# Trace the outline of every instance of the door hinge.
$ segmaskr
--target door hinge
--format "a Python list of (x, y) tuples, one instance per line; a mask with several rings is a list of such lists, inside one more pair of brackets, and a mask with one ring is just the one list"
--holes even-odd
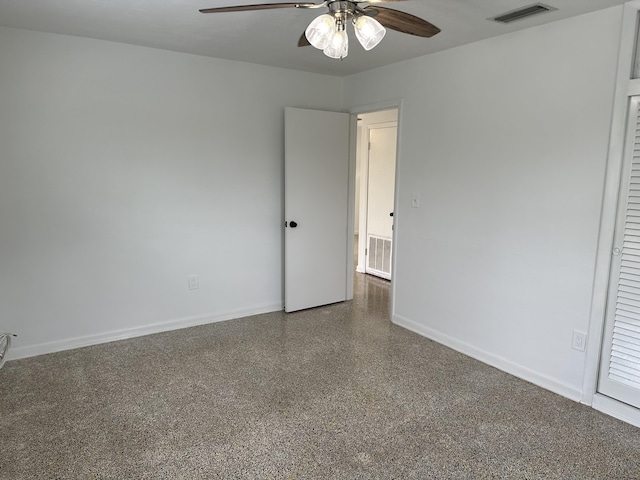
[(368, 250), (369, 249), (365, 248), (365, 256), (368, 255)]

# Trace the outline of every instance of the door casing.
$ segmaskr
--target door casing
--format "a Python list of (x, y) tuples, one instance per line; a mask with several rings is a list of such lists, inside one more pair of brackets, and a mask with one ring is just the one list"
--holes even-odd
[[(397, 132), (394, 198), (394, 225), (392, 241), (391, 279), (395, 278), (398, 252), (398, 236), (401, 231), (401, 217), (398, 213), (399, 197), (400, 193), (399, 186), (399, 174), (401, 166), (402, 140), (402, 98), (355, 106), (348, 110), (351, 115), (349, 185), (349, 217), (348, 230), (349, 238), (353, 240), (355, 232), (355, 194), (357, 147), (357, 119), (358, 115), (393, 109), (397, 109)], [(390, 290), (390, 315), (392, 318), (395, 312), (396, 282), (392, 280)], [(354, 264), (353, 248), (351, 248), (348, 260), (350, 267)], [(352, 289), (353, 283), (354, 269), (351, 268), (348, 284)], [(350, 299), (354, 296), (352, 290)]]

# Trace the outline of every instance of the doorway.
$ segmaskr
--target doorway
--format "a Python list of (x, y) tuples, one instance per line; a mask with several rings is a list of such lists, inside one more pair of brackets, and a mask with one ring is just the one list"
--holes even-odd
[[(390, 281), (393, 268), (393, 235), (396, 157), (399, 108), (398, 104), (385, 104), (376, 109), (345, 113), (289, 108), (285, 109), (284, 225), (284, 258), (284, 310), (288, 312), (353, 299), (354, 266), (360, 265), (360, 273), (365, 274), (368, 256), (373, 269), (387, 274), (385, 278)], [(389, 137), (394, 144), (385, 147), (393, 161), (393, 166), (375, 168), (389, 183), (385, 189), (375, 184), (371, 191), (381, 190), (386, 192), (387, 203), (380, 211), (388, 226), (387, 231), (371, 231), (371, 225), (369, 188), (372, 184), (369, 180), (370, 163), (369, 146), (371, 137)], [(377, 235), (375, 242), (382, 241), (381, 247), (370, 250), (366, 245), (367, 235), (372, 246), (371, 235)], [(335, 203), (332, 213), (317, 207)], [(331, 163), (335, 168), (328, 169), (327, 157), (336, 161)], [(309, 151), (320, 154), (320, 158), (310, 157)], [(329, 242), (322, 240), (330, 233), (333, 240)], [(393, 306), (393, 283), (390, 301)], [(325, 294), (330, 285), (332, 295)], [(387, 129), (393, 129), (393, 135), (388, 135)], [(354, 235), (358, 240), (354, 249)], [(314, 192), (323, 197), (313, 197)], [(320, 220), (328, 222), (319, 226)], [(318, 246), (323, 247), (320, 256)], [(330, 146), (331, 152), (324, 151)]]
[(393, 230), (398, 117), (398, 108), (358, 114), (357, 131), (354, 241), (354, 260), (356, 272), (364, 273), (391, 280), (393, 245)]

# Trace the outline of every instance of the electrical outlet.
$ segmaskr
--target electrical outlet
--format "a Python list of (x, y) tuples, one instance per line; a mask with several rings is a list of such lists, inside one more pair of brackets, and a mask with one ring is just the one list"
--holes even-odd
[(418, 208), (420, 204), (420, 194), (416, 193), (413, 193), (411, 199), (411, 207), (414, 208)]
[(199, 279), (197, 274), (193, 274), (195, 275), (190, 275), (188, 279), (188, 285), (190, 290), (198, 289), (199, 287)]
[(585, 351), (586, 343), (586, 333), (578, 331), (579, 330), (574, 330), (573, 334), (572, 347), (573, 349), (584, 352)]

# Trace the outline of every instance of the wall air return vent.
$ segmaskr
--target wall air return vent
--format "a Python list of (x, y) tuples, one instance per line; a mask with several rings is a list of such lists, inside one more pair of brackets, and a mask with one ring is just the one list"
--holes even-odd
[(505, 24), (524, 19), (534, 15), (545, 13), (551, 11), (557, 10), (557, 8), (539, 3), (538, 3), (524, 7), (488, 19), (499, 23), (503, 23)]
[(391, 279), (391, 249), (392, 239), (369, 234), (369, 245), (367, 253), (368, 261), (366, 273), (370, 273), (387, 279)]

